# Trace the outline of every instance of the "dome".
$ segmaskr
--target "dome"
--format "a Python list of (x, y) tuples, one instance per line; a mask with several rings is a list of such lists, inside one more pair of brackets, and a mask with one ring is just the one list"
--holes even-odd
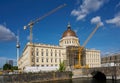
[(71, 31), (71, 27), (69, 23), (68, 25), (67, 30), (63, 33), (62, 38), (65, 37), (72, 36), (77, 37), (75, 32), (72, 30)]

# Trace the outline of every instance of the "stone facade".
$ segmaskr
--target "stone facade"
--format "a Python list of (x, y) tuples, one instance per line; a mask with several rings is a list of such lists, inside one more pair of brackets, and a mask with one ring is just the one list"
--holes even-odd
[(50, 45), (40, 44), (32, 44), (28, 43), (25, 48), (22, 56), (20, 57), (19, 62), (19, 68), (23, 70), (27, 67), (41, 67), (41, 70), (43, 66), (44, 67), (48, 68), (48, 71), (50, 67), (52, 67), (56, 69), (56, 68), (58, 69), (60, 62), (63, 62), (66, 58), (65, 54), (66, 56), (66, 51), (64, 47)]
[(88, 65), (89, 65), (90, 68), (97, 67), (101, 67), (101, 63), (100, 50), (88, 49), (86, 49), (85, 54), (84, 60), (85, 62), (84, 63)]

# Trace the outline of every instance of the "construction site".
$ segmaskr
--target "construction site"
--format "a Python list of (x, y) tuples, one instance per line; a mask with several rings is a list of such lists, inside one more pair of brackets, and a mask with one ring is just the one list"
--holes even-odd
[(58, 46), (52, 45), (42, 44), (38, 43), (34, 43), (32, 42), (33, 38), (33, 33), (32, 31), (34, 24), (38, 23), (40, 21), (50, 15), (54, 13), (60, 9), (65, 7), (66, 5), (67, 4), (63, 4), (54, 9), (33, 21), (29, 22), (24, 28), (25, 29), (29, 28), (30, 30), (30, 40), (26, 45), (21, 56), (19, 58), (19, 50), (20, 46), (19, 41), (19, 36), (17, 39), (17, 46), (16, 44), (17, 50), (17, 59), (18, 63), (17, 64), (19, 69), (23, 71), (29, 72), (29, 71), (33, 72), (36, 71), (41, 71), (54, 70), (59, 69), (59, 65), (61, 62), (65, 62), (66, 70), (76, 69), (87, 68), (95, 67), (99, 67), (101, 66), (100, 59), (100, 51), (98, 50), (90, 50), (85, 48), (86, 45), (97, 30), (99, 28), (100, 24), (99, 22), (94, 29), (90, 34), (86, 40), (83, 44), (82, 46), (81, 46), (78, 38), (76, 33), (71, 29), (71, 25), (68, 22), (67, 29), (62, 35), (61, 39), (59, 40), (59, 44)]

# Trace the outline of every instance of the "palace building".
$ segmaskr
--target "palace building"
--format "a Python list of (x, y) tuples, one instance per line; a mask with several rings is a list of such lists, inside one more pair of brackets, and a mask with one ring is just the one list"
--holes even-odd
[(62, 62), (64, 62), (66, 67), (66, 71), (67, 70), (71, 69), (69, 68), (76, 69), (73, 67), (79, 63), (83, 66), (88, 65), (89, 68), (96, 67), (101, 67), (101, 61), (100, 52), (99, 50), (95, 50), (89, 49), (84, 48), (82, 54), (81, 52), (80, 60), (78, 59), (79, 51), (77, 50), (73, 51), (72, 48), (77, 48), (81, 47), (80, 44), (79, 40), (76, 34), (71, 28), (70, 24), (68, 24), (67, 29), (62, 35), (61, 39), (59, 40), (59, 44), (58, 46), (54, 45), (41, 44), (37, 43), (30, 43), (28, 42), (25, 47), (21, 56), (18, 61), (18, 68), (25, 72), (30, 72), (47, 71), (55, 71), (59, 69), (59, 64)]

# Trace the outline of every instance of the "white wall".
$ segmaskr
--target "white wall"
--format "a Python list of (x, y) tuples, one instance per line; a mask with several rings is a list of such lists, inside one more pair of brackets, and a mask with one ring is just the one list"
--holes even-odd
[(100, 65), (102, 66), (100, 67), (108, 67), (115, 66), (114, 63), (105, 63)]
[(25, 67), (24, 72), (34, 72), (47, 71), (57, 71), (58, 69), (58, 67), (54, 66), (52, 67)]

